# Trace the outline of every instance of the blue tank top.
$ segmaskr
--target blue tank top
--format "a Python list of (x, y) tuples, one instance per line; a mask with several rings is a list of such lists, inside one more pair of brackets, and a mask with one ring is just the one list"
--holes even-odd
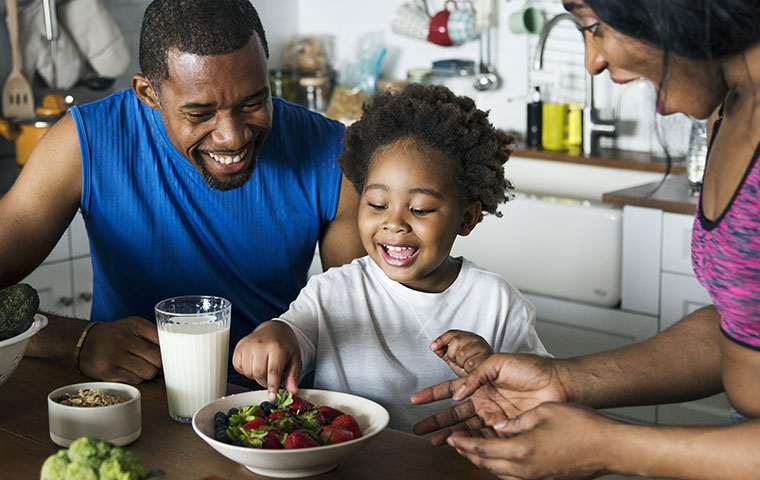
[(109, 321), (137, 315), (155, 322), (153, 307), (160, 300), (174, 295), (203, 294), (223, 296), (232, 302), (231, 352), (238, 341), (259, 324), (285, 311), (304, 285), (321, 227), (335, 217), (342, 175), (335, 159), (342, 149), (343, 125), (278, 98), (273, 98), (273, 125), (261, 151), (251, 179), (240, 188), (222, 192), (210, 188), (191, 164), (171, 145), (158, 112), (142, 104), (129, 89), (92, 103), (70, 108), (78, 133), (82, 165), (82, 191), (80, 206), (89, 236), (94, 285), (91, 319), (98, 321)]

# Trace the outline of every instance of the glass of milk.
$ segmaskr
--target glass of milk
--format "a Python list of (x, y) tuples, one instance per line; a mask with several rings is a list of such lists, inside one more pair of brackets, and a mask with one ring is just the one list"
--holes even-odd
[(156, 303), (155, 310), (159, 337), (159, 341), (170, 416), (177, 421), (190, 423), (196, 410), (208, 403), (226, 394), (231, 306), (231, 302), (221, 297), (197, 295), (189, 295), (169, 298)]

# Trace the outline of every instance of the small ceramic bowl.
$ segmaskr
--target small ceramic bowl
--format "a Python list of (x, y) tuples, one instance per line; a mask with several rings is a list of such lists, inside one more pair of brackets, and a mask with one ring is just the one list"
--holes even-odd
[[(82, 437), (93, 437), (120, 446), (126, 445), (136, 440), (141, 435), (141, 392), (136, 388), (127, 384), (107, 382), (89, 382), (69, 385), (54, 390), (48, 396), (49, 431), (51, 440), (59, 446), (67, 447), (76, 439)], [(125, 402), (108, 406), (84, 407), (64, 405), (56, 401), (65, 394), (74, 395), (85, 389), (96, 390), (122, 398)]]

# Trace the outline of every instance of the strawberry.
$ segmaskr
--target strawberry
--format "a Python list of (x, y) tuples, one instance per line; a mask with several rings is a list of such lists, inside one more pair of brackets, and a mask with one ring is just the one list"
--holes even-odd
[(341, 426), (349, 430), (354, 434), (354, 438), (358, 438), (362, 436), (361, 430), (357, 422), (354, 417), (349, 414), (343, 414), (334, 419), (331, 425)]
[(275, 412), (271, 412), (269, 416), (269, 419), (273, 421), (284, 417), (291, 417), (291, 415), (289, 412), (281, 411), (277, 411)]
[(319, 406), (318, 408), (324, 417), (328, 422), (332, 422), (337, 417), (344, 414), (344, 412), (334, 408), (327, 406)]
[(288, 404), (286, 407), (296, 414), (301, 413), (313, 408), (313, 404), (310, 402), (296, 395), (292, 395), (292, 403)]
[(324, 444), (336, 444), (355, 439), (353, 432), (348, 429), (338, 425), (332, 425), (326, 425), (320, 433), (320, 437)]
[(265, 418), (256, 417), (252, 420), (248, 422), (241, 426), (241, 428), (246, 429), (256, 429), (269, 426), (269, 421)]
[(262, 449), (283, 449), (283, 445), (278, 436), (282, 434), (280, 430), (274, 429), (268, 432), (266, 436), (262, 440)]
[(261, 408), (257, 406), (256, 405), (253, 409), (252, 414), (257, 417), (262, 418), (266, 418), (266, 412)]
[(284, 446), (285, 449), (294, 449), (315, 447), (319, 445), (317, 442), (305, 433), (299, 430), (295, 430), (289, 434), (285, 439)]

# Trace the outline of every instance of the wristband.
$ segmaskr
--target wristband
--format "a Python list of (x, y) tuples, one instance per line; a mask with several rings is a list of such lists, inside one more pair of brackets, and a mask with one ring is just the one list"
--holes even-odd
[(75, 346), (73, 356), (74, 361), (75, 369), (77, 373), (81, 373), (79, 366), (80, 362), (80, 356), (82, 347), (89, 332), (91, 328), (101, 322), (90, 322), (83, 329), (79, 338)]

